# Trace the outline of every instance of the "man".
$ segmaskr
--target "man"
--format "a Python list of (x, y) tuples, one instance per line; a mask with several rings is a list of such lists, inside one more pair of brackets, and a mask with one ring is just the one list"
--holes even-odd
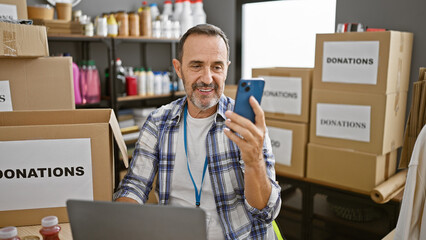
[(208, 239), (276, 239), (271, 223), (278, 214), (281, 207), (280, 188), (275, 181), (274, 161), (269, 137), (266, 132), (264, 114), (258, 102), (252, 96), (250, 103), (256, 115), (255, 123), (232, 112), (235, 101), (223, 95), (229, 63), (229, 44), (226, 36), (219, 28), (205, 23), (189, 29), (182, 37), (178, 46), (178, 55), (173, 64), (177, 74), (183, 80), (186, 96), (160, 108), (150, 114), (141, 130), (131, 164), (127, 174), (120, 184), (118, 191), (114, 195), (115, 201), (142, 203), (146, 201), (156, 174), (158, 172), (157, 186), (159, 195), (159, 204), (167, 204), (183, 206), (198, 206), (206, 210)]

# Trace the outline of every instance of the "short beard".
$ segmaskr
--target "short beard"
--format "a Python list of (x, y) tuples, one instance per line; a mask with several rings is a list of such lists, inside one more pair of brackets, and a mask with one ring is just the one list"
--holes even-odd
[[(202, 101), (199, 101), (202, 99), (196, 98), (194, 93), (198, 87), (199, 88), (203, 87), (210, 88), (214, 88), (215, 92), (218, 93), (218, 85), (214, 83), (208, 84), (206, 84), (201, 82), (199, 83), (195, 83), (191, 85), (193, 92), (193, 93), (189, 98), (192, 103), (198, 108), (203, 111), (208, 109), (214, 106), (219, 102), (220, 96), (214, 95), (216, 96), (207, 103), (208, 104), (203, 104)], [(200, 97), (203, 98), (203, 96)]]

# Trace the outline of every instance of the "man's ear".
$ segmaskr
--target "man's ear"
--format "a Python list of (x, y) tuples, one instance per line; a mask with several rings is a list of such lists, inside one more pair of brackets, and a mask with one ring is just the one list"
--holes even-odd
[(173, 59), (172, 62), (176, 73), (180, 79), (182, 79), (181, 68), (181, 64), (179, 60), (175, 59)]

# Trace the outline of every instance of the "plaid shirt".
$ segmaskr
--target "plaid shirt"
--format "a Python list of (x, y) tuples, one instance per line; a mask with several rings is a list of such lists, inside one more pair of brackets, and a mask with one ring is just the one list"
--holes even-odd
[[(206, 148), (208, 160), (208, 166), (217, 209), (225, 235), (225, 239), (276, 239), (271, 223), (278, 214), (281, 206), (280, 187), (275, 181), (274, 159), (269, 137), (266, 132), (263, 152), (267, 171), (272, 187), (270, 197), (266, 207), (261, 211), (249, 205), (244, 195), (244, 163), (241, 157), (239, 149), (224, 133), (225, 123), (225, 111), (233, 110), (234, 100), (222, 95), (219, 102), (217, 115), (212, 126), (207, 135)], [(167, 205), (169, 201), (171, 181), (173, 172), (177, 141), (178, 131), (182, 121), (184, 106), (186, 102), (186, 96), (152, 112), (142, 127), (130, 167), (127, 174), (121, 182), (117, 191), (114, 195), (114, 199), (121, 197), (128, 197), (134, 199), (142, 204), (147, 201), (148, 195), (152, 188), (155, 175), (158, 171), (157, 189), (159, 196), (159, 204)]]

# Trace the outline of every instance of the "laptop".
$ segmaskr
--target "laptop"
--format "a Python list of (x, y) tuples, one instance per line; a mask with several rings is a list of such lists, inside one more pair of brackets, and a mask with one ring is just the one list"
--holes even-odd
[(146, 205), (133, 204), (129, 203), (77, 200), (67, 200), (67, 210), (70, 223), (73, 240), (132, 240), (148, 239), (151, 240), (168, 240), (172, 239), (199, 240), (207, 239), (206, 226), (206, 219), (205, 212), (199, 208), (178, 207), (174, 206)]

